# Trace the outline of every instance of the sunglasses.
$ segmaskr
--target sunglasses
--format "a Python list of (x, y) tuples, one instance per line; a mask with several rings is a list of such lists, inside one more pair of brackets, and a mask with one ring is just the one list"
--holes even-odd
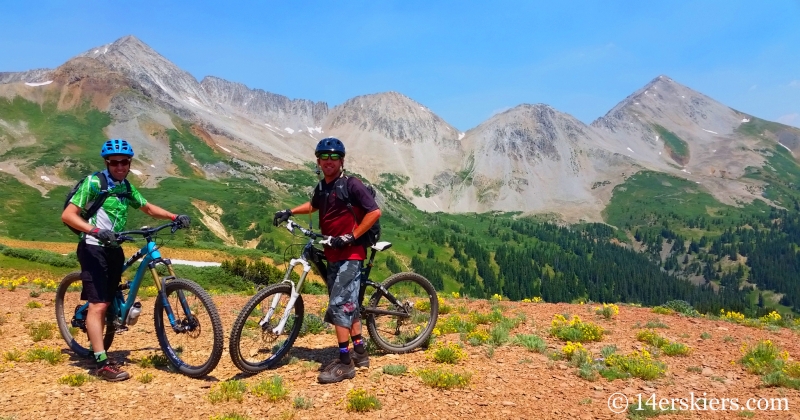
[(109, 166), (126, 166), (130, 165), (131, 161), (130, 159), (115, 160), (111, 160), (107, 159), (106, 162)]
[(330, 159), (335, 161), (341, 159), (342, 155), (337, 154), (322, 153), (316, 156), (321, 160), (326, 160)]

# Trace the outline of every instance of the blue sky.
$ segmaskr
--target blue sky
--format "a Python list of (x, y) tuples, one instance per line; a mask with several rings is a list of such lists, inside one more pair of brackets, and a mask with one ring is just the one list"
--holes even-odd
[(0, 72), (59, 66), (74, 55), (132, 33), (198, 79), (211, 75), (291, 97), (327, 102), (331, 107), (357, 95), (396, 90), (418, 101), (461, 130), (473, 128), (497, 112), (525, 103), (545, 103), (589, 123), (661, 73), (736, 109), (766, 119), (800, 126), (800, 0), (655, 2), (575, 1), (396, 1), (304, 2), (252, 1), (248, 2), (110, 1), (5, 2), (0, 15)]

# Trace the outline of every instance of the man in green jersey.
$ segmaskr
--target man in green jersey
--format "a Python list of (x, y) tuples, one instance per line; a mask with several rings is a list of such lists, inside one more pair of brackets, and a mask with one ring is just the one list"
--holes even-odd
[[(106, 170), (89, 176), (81, 184), (62, 213), (62, 221), (82, 233), (77, 249), (77, 256), (81, 266), (82, 293), (80, 298), (89, 301), (86, 328), (97, 365), (94, 374), (108, 381), (119, 381), (128, 379), (130, 375), (108, 359), (104, 348), (103, 335), (106, 311), (116, 292), (121, 281), (122, 269), (125, 259), (122, 248), (117, 244), (115, 233), (124, 231), (129, 206), (142, 211), (152, 217), (177, 221), (180, 227), (189, 227), (190, 221), (188, 216), (174, 214), (146, 201), (135, 187), (126, 182), (134, 152), (127, 140), (113, 139), (105, 142), (100, 152), (106, 163)], [(100, 193), (102, 183), (100, 177), (106, 177), (109, 194), (98, 211), (86, 221), (81, 216), (81, 210), (96, 200)]]

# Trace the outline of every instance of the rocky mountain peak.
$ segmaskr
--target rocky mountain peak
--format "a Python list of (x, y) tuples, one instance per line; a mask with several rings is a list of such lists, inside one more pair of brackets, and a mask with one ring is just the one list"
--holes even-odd
[(650, 127), (654, 125), (681, 127), (691, 130), (722, 134), (730, 134), (740, 121), (740, 116), (730, 108), (661, 74), (657, 77), (619, 103), (604, 116), (591, 123), (593, 127), (614, 133), (625, 133), (653, 137)]
[(586, 135), (587, 128), (584, 124), (573, 117), (544, 104), (522, 104), (504, 112), (497, 114), (471, 131), (468, 137), (470, 143), (475, 142), (475, 146), (480, 147), (480, 143), (497, 153), (503, 154), (518, 160), (536, 158), (546, 158), (552, 160), (561, 159), (557, 149), (559, 139), (564, 139), (571, 144), (579, 144)]
[(0, 72), (0, 84), (21, 82), (34, 83), (39, 83), (46, 82), (49, 78), (53, 70), (41, 68), (43, 69), (35, 69), (26, 71), (14, 72)]
[(374, 132), (399, 143), (419, 143), (432, 142), (438, 144), (447, 144), (454, 147), (458, 145), (459, 133), (457, 129), (446, 122), (426, 107), (402, 94), (395, 92), (386, 92), (375, 94), (359, 96), (351, 99), (333, 109), (327, 121), (328, 126), (333, 129), (349, 126), (367, 132)]
[(187, 117), (192, 114), (186, 112), (186, 108), (201, 108), (208, 110), (213, 107), (213, 103), (209, 101), (196, 79), (192, 75), (176, 66), (149, 46), (134, 36), (126, 36), (108, 44), (91, 49), (78, 56), (94, 58), (106, 64), (112, 69), (125, 74), (139, 90), (171, 108), (174, 112)]
[(286, 127), (297, 129), (320, 127), (328, 113), (328, 105), (324, 102), (315, 102), (303, 99), (291, 99), (285, 96), (267, 92), (261, 89), (250, 89), (246, 85), (211, 76), (207, 76), (201, 81), (200, 86), (210, 99), (216, 103), (233, 109), (245, 115), (281, 128)]

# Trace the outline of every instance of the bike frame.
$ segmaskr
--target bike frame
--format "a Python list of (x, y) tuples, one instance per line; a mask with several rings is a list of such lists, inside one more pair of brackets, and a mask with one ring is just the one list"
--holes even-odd
[[(322, 260), (314, 257), (314, 240), (318, 238), (324, 238), (320, 243), (325, 243), (329, 238), (305, 229), (290, 220), (286, 228), (292, 232), (295, 227), (309, 238), (301, 253), (300, 257), (291, 259), (282, 281), (291, 285), (292, 291), (289, 300), (277, 326), (272, 329), (272, 333), (278, 335), (282, 334), (286, 323), (297, 299), (307, 276), (313, 265), (316, 266), (318, 272), (324, 276), (327, 272), (327, 268)], [(402, 304), (379, 283), (372, 281), (369, 277), (377, 250), (372, 247), (369, 261), (361, 268), (361, 284), (359, 288), (359, 308), (362, 316), (370, 314), (375, 315), (390, 315), (404, 317), (411, 316), (404, 312), (366, 308), (363, 304), (364, 297), (367, 286), (371, 286), (382, 293), (389, 301), (400, 308)], [(270, 322), (280, 299), (281, 294), (274, 295), (268, 311), (258, 324), (262, 327)], [(303, 270), (296, 284), (289, 277), (297, 265), (302, 265)], [(327, 287), (327, 279), (323, 279)]]
[[(177, 325), (174, 314), (164, 291), (167, 280), (176, 278), (170, 259), (163, 259), (152, 234), (172, 224), (168, 224), (157, 228), (139, 231), (124, 232), (119, 235), (140, 233), (144, 235), (146, 244), (123, 264), (122, 273), (126, 271), (138, 260), (143, 259), (133, 279), (127, 283), (121, 284), (117, 295), (111, 303), (109, 310), (114, 317), (114, 324), (117, 329), (125, 330), (128, 314), (135, 303), (138, 292), (145, 275), (145, 271), (149, 270), (152, 275), (158, 292), (158, 296), (162, 301), (171, 326), (175, 332), (181, 332), (185, 329), (182, 325)], [(192, 313), (183, 293), (179, 291), (178, 295), (185, 313), (187, 317), (191, 317)], [(163, 264), (168, 268), (169, 276), (161, 279), (156, 270), (157, 264)], [(89, 303), (85, 302), (76, 312), (75, 318), (80, 320), (84, 310), (88, 308)], [(123, 300), (121, 290), (129, 289), (127, 299)]]

